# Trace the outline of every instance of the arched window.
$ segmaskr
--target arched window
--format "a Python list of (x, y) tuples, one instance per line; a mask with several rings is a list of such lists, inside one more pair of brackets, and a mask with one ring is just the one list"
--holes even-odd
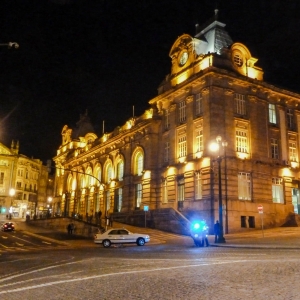
[(89, 187), (93, 185), (94, 183), (94, 179), (92, 175), (92, 171), (90, 167), (86, 172), (86, 178), (87, 186)]
[(138, 176), (142, 175), (142, 173), (144, 169), (144, 157), (142, 152), (138, 152), (135, 157), (134, 166), (134, 171), (135, 175), (139, 175)]
[(123, 181), (124, 173), (124, 164), (123, 160), (122, 160), (118, 162), (117, 167), (117, 178), (119, 181)]
[(67, 183), (67, 191), (71, 191), (72, 189), (72, 175), (69, 175)]
[(80, 187), (83, 188), (85, 187), (85, 180), (84, 175), (81, 175), (80, 178)]
[(96, 169), (95, 176), (98, 180), (99, 182), (98, 182), (95, 184), (99, 184), (100, 181), (101, 182), (101, 174), (102, 176), (101, 172), (101, 168), (99, 167)]
[(106, 176), (105, 180), (106, 178), (106, 183), (109, 183), (111, 181), (112, 177), (112, 164), (110, 163), (108, 163), (106, 167)]

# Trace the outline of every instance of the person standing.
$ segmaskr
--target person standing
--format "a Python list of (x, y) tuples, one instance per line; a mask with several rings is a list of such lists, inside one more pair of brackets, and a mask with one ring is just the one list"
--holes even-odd
[(71, 234), (72, 232), (71, 226), (72, 228), (71, 223), (69, 223), (67, 227), (68, 234)]
[(219, 238), (220, 232), (220, 225), (218, 219), (214, 225), (214, 231), (215, 239), (215, 243), (217, 243)]

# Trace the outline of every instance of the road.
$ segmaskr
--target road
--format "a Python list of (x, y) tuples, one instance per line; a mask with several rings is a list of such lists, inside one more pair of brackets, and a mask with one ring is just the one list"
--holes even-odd
[(299, 299), (297, 287), (300, 276), (300, 250), (220, 248), (215, 247), (197, 248), (186, 238), (179, 239), (170, 235), (165, 239), (155, 236), (155, 241), (143, 247), (139, 247), (135, 245), (115, 246), (107, 249), (86, 240), (70, 244), (65, 249), (63, 245), (49, 247), (46, 252), (43, 247), (40, 251), (7, 251), (2, 253), (0, 257), (0, 299), (57, 299), (258, 299)]

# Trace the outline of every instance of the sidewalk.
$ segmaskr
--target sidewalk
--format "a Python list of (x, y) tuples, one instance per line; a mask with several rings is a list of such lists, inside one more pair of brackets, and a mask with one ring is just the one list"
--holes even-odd
[[(216, 247), (226, 247), (249, 248), (257, 248), (292, 249), (300, 249), (300, 227), (278, 227), (280, 228), (265, 229), (264, 231), (256, 229), (250, 231), (239, 233), (228, 234), (224, 235), (226, 242), (219, 244), (214, 242), (214, 236), (209, 235), (209, 241), (211, 246)], [(149, 234), (151, 238), (151, 234), (158, 230), (147, 228), (142, 228), (114, 222), (114, 227), (125, 227), (129, 230), (133, 232), (137, 232)]]
[(250, 232), (239, 233), (229, 234), (224, 235), (226, 241), (227, 242), (223, 244), (213, 243), (210, 245), (217, 247), (228, 247), (251, 248), (263, 248), (286, 249), (300, 249), (300, 227), (278, 227), (280, 228), (265, 229), (264, 231), (260, 230), (254, 230)]
[[(239, 233), (225, 234), (224, 236), (227, 243), (214, 243), (214, 236), (209, 236), (210, 245), (214, 247), (226, 247), (249, 248), (257, 249), (261, 248), (286, 249), (300, 249), (300, 227), (278, 227), (280, 228), (265, 229), (264, 231), (256, 229)], [(27, 224), (24, 219), (19, 218), (15, 218), (10, 221), (16, 223), (16, 230), (20, 230), (28, 232), (35, 235), (41, 235), (50, 239), (56, 240), (62, 243), (82, 244), (86, 240), (90, 240), (92, 239), (81, 236), (71, 235), (71, 236), (64, 232), (60, 232), (40, 227), (37, 227)], [(117, 228), (124, 227), (133, 232), (145, 233), (153, 236), (158, 233), (163, 234), (164, 232), (154, 229), (137, 227), (125, 224), (114, 222), (112, 227)], [(1, 218), (0, 223), (9, 221)]]

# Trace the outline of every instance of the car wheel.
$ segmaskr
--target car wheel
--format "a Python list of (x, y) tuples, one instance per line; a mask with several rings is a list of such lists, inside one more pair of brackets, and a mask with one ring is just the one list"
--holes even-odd
[(111, 246), (111, 244), (110, 240), (104, 240), (102, 243), (105, 248), (107, 248)]
[(137, 241), (137, 245), (139, 246), (143, 246), (145, 244), (145, 240), (142, 238), (138, 238)]

